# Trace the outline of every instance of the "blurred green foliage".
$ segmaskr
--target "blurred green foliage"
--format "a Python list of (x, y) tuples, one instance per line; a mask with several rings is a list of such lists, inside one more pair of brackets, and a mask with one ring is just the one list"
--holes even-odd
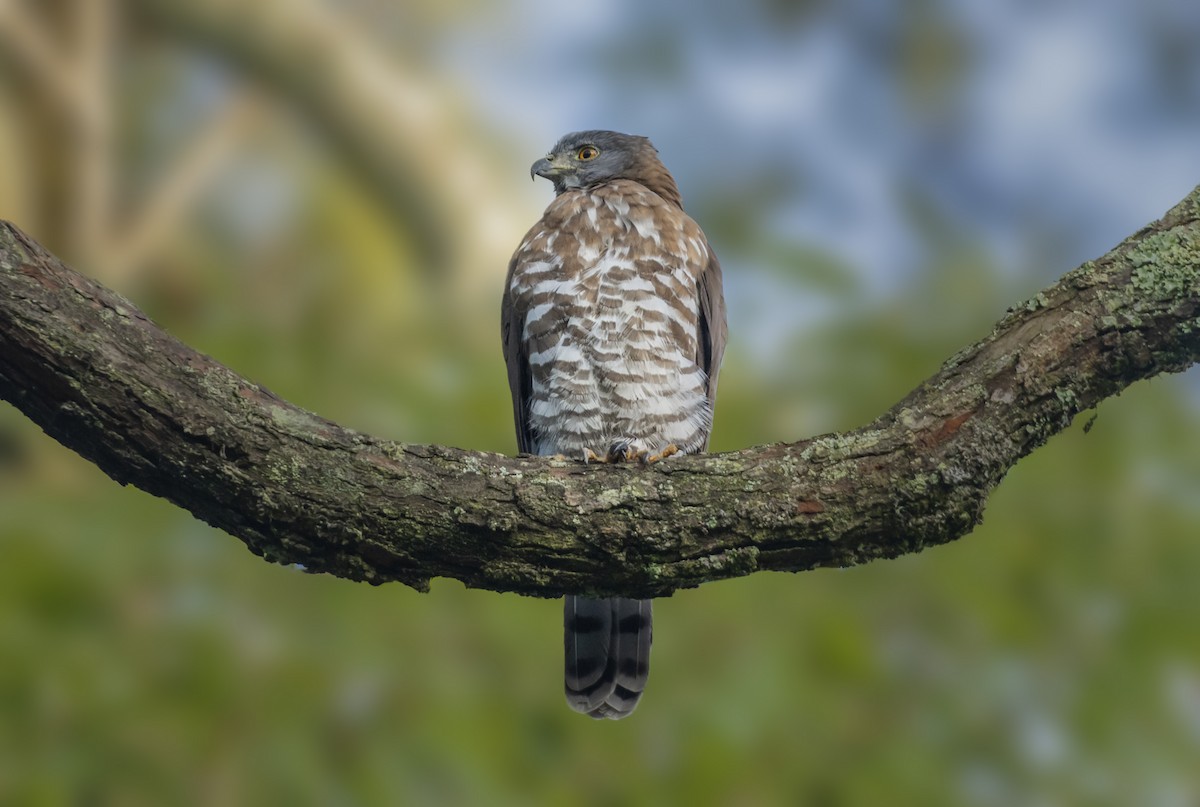
[[(560, 604), (468, 590), (442, 580), (425, 596), (394, 585), (376, 588), (266, 564), (236, 540), (137, 490), (123, 488), (40, 433), (9, 406), (0, 406), (0, 803), (25, 805), (444, 804), (1193, 804), (1200, 800), (1200, 647), (1194, 637), (1200, 564), (1200, 416), (1180, 379), (1156, 379), (1104, 404), (1020, 464), (991, 499), (983, 525), (963, 541), (914, 556), (849, 570), (757, 576), (710, 585), (658, 602), (651, 688), (634, 718), (613, 724), (583, 720), (562, 703)], [(286, 215), (235, 204), (248, 186), (218, 184), (141, 273), (116, 278), (130, 298), (176, 335), (299, 404), (352, 427), (406, 441), (515, 450), (495, 312), (506, 258), (549, 190), (460, 202), (453, 225), (476, 238), (480, 211), (508, 209), (513, 221), (444, 272), (431, 273), (415, 243), (391, 222), (396, 211), (285, 111), (270, 109), (271, 122), (230, 171), (241, 177), (274, 160)], [(983, 247), (955, 236), (952, 222), (934, 221), (923, 230), (930, 261), (883, 300), (868, 295), (838, 259), (802, 245), (736, 237), (747, 209), (700, 199), (705, 228), (737, 242), (725, 271), (756, 260), (775, 268), (763, 285), (775, 302), (820, 297), (828, 314), (809, 327), (782, 327), (767, 356), (740, 338), (735, 311), (712, 448), (723, 450), (856, 426), (879, 414), (1044, 280), (999, 272)], [(22, 158), (33, 78), (14, 66), (0, 73), (0, 164)], [(53, 248), (70, 253), (75, 242), (20, 193), (67, 177), (31, 172), (0, 194), (0, 216), (36, 218)], [(166, 73), (138, 80), (121, 118), (131, 140), (181, 91)], [(917, 94), (963, 46), (939, 30), (905, 62)], [(183, 76), (196, 64), (144, 31), (149, 48)], [(512, 148), (498, 169), (515, 188), (533, 154)], [(85, 250), (70, 257), (82, 271), (92, 268)], [(912, 205), (914, 220), (937, 215)]]

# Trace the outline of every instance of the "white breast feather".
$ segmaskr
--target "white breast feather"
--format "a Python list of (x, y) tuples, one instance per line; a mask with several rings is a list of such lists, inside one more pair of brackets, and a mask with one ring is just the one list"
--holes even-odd
[[(602, 454), (611, 440), (633, 437), (651, 451), (673, 442), (694, 449), (697, 439), (702, 443), (712, 423), (705, 387), (705, 375), (674, 341), (669, 327), (647, 314), (662, 316), (684, 329), (696, 328), (695, 265), (707, 247), (696, 237), (663, 239), (646, 199), (631, 210), (630, 202), (621, 197), (594, 198), (580, 211), (588, 226), (599, 229), (601, 215), (611, 220), (603, 225), (653, 243), (660, 255), (671, 257), (657, 278), (636, 274), (629, 279), (631, 243), (607, 242), (598, 247), (579, 239), (577, 256), (582, 267), (577, 278), (540, 277), (561, 267), (557, 261), (537, 261), (523, 268), (530, 295), (550, 294), (551, 301), (533, 306), (526, 314), (526, 336), (531, 323), (556, 313), (564, 320), (555, 342), (529, 357), (530, 366), (561, 368), (561, 372), (535, 373), (529, 413), (540, 453), (574, 453), (590, 449)], [(647, 352), (656, 357), (652, 362), (629, 359), (627, 351)], [(614, 307), (605, 307), (604, 300), (620, 302)], [(653, 433), (629, 434), (639, 429)], [(616, 272), (621, 279), (606, 279)], [(661, 295), (673, 298), (669, 304)]]

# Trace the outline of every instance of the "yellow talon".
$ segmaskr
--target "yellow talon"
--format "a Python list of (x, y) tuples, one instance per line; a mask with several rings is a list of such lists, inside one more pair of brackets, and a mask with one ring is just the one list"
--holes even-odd
[(642, 461), (646, 464), (652, 464), (669, 457), (680, 452), (678, 447), (672, 443), (663, 448), (658, 454), (650, 455), (644, 452)]

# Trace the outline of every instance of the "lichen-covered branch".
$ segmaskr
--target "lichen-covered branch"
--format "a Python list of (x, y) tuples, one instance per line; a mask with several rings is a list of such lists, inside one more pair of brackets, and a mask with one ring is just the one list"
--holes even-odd
[(169, 336), (120, 296), (69, 269), (9, 223), (0, 223), (0, 394), (59, 441), (119, 480), (163, 497), (236, 536), (266, 559), (375, 583), (398, 580), (421, 589), (435, 576), (454, 577), (470, 586), (542, 596), (574, 592), (651, 596), (756, 571), (844, 566), (915, 551), (964, 536), (977, 524), (988, 495), (1015, 462), (1069, 424), (1074, 416), (1139, 379), (1186, 368), (1200, 358), (1200, 187), (1160, 219), (1008, 313), (985, 339), (955, 354), (939, 371), (877, 420), (857, 430), (723, 454), (677, 457), (653, 467), (588, 465), (544, 458), (517, 458), (437, 446), (393, 443), (351, 431), (294, 406)]

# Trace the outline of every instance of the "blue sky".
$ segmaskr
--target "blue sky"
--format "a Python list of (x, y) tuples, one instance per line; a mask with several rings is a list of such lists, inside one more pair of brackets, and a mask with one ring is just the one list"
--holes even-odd
[[(458, 73), (495, 124), (543, 148), (565, 131), (602, 126), (652, 135), (691, 199), (718, 205), (723, 187), (774, 176), (780, 184), (766, 228), (838, 255), (880, 290), (927, 258), (896, 197), (915, 191), (932, 202), (968, 234), (984, 239), (1000, 267), (1031, 272), (1049, 238), (1063, 263), (1041, 269), (1047, 279), (1106, 249), (1178, 200), (1200, 180), (1200, 4), (1187, 0), (1064, 2), (880, 2), (810, 3), (801, 11), (786, 4), (640, 3), (630, 0), (583, 8), (539, 0), (521, 0), (466, 31), (444, 54), (445, 69)], [(915, 101), (902, 66), (945, 44), (957, 53)]]

